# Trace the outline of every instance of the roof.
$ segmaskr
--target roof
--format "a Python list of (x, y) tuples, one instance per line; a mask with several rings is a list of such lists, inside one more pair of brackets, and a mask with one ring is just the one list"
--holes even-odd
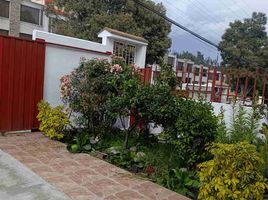
[(104, 31), (105, 30), (115, 35), (121, 36), (124, 37), (135, 40), (146, 43), (148, 43), (148, 41), (142, 37), (137, 36), (130, 34), (120, 31), (106, 27), (101, 31)]

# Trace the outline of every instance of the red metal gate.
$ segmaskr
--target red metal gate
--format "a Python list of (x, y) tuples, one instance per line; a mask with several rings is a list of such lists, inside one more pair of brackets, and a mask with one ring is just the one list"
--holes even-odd
[(45, 43), (41, 41), (33, 41), (12, 37), (4, 36), (0, 36), (0, 132), (20, 130), (31, 130), (37, 128), (39, 124), (36, 119), (37, 111), (37, 104), (43, 97), (44, 72), (45, 52)]

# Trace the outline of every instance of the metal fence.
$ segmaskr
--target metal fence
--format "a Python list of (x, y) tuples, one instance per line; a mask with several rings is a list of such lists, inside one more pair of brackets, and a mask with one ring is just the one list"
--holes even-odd
[[(177, 66), (173, 68), (180, 85), (181, 86), (176, 89), (184, 92), (188, 98), (198, 99), (201, 98), (205, 99), (210, 102), (229, 103), (235, 98), (237, 100), (243, 102), (244, 105), (251, 105), (253, 98), (257, 98), (258, 102), (262, 104), (268, 101), (267, 81), (268, 75), (268, 70), (263, 70), (258, 68), (253, 71), (238, 68), (226, 67), (207, 67), (200, 65), (188, 65), (184, 67)], [(155, 65), (146, 68), (142, 70), (144, 81), (153, 84), (160, 71), (160, 67)]]
[(36, 118), (37, 112), (37, 103), (42, 99), (43, 95), (45, 51), (45, 43), (40, 41), (33, 41), (7, 36), (0, 36), (0, 132), (20, 130), (30, 130), (38, 127), (39, 124)]

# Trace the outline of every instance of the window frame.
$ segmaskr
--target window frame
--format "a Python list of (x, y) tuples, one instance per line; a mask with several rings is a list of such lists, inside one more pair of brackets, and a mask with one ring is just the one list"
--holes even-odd
[[(172, 67), (174, 67), (175, 59), (175, 57), (168, 56), (168, 59), (167, 64)], [(170, 63), (171, 60), (172, 63)]]
[(23, 39), (32, 40), (32, 35), (31, 34), (23, 33), (20, 32), (19, 35), (19, 37)]
[[(44, 15), (43, 17), (44, 13), (43, 10), (39, 8), (32, 7), (27, 5), (21, 4), (20, 17), (20, 21), (24, 23), (27, 23), (42, 27), (43, 25), (43, 21)], [(35, 23), (29, 21), (25, 21), (22, 19), (23, 13), (22, 14), (23, 7), (28, 8), (34, 10), (38, 10), (38, 23), (39, 24)]]
[[(115, 56), (122, 57), (127, 65), (135, 64), (137, 53), (137, 49), (136, 45), (129, 43), (117, 40), (114, 40), (113, 45), (113, 53)], [(130, 53), (129, 48), (133, 48), (132, 52), (134, 52), (134, 55), (132, 59)], [(121, 45), (121, 47), (117, 47), (117, 45)], [(134, 61), (131, 61), (132, 60)]]
[(4, 0), (0, 0), (0, 1), (5, 2), (8, 4), (8, 16), (7, 17), (5, 16), (0, 16), (0, 18), (2, 18), (9, 19), (10, 17), (10, 1)]
[(184, 63), (179, 61), (177, 62), (178, 70), (179, 71), (183, 71), (184, 65)]
[(9, 31), (4, 29), (0, 29), (0, 35), (4, 36), (8, 36), (9, 35)]
[(196, 67), (195, 66), (194, 72), (194, 76), (199, 76), (200, 74), (200, 68)]

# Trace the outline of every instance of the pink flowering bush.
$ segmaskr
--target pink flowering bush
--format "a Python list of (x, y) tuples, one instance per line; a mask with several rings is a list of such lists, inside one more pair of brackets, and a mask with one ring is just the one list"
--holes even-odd
[(122, 58), (113, 56), (111, 62), (104, 59), (96, 59), (88, 60), (82, 59), (78, 68), (74, 70), (71, 74), (63, 76), (60, 80), (60, 85), (61, 97), (64, 103), (68, 105), (74, 113), (79, 113), (79, 124), (98, 134), (112, 125), (117, 116), (109, 114), (109, 110), (108, 105), (112, 97), (119, 95), (121, 90), (123, 90), (124, 82), (125, 80), (129, 81), (135, 77), (135, 80), (140, 80), (133, 67), (124, 65)]

